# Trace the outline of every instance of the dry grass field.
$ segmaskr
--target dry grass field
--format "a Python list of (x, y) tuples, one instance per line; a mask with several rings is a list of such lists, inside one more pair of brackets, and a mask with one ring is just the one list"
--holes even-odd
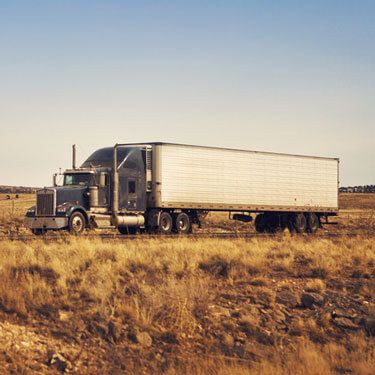
[[(246, 239), (181, 238), (139, 239), (131, 241), (115, 242), (74, 237), (62, 238), (52, 242), (40, 237), (28, 242), (0, 240), (0, 373), (52, 373), (66, 372), (84, 374), (246, 374), (375, 374), (375, 238), (370, 232), (375, 229), (375, 195), (348, 194), (340, 196), (340, 205), (343, 209), (336, 226), (327, 227), (324, 231), (359, 231), (357, 237), (323, 237), (283, 233), (277, 236)], [(33, 196), (25, 196), (12, 200), (0, 195), (0, 233), (26, 233), (21, 217), (27, 207), (32, 205)], [(229, 221), (224, 214), (208, 216), (207, 230), (248, 230), (248, 224)]]

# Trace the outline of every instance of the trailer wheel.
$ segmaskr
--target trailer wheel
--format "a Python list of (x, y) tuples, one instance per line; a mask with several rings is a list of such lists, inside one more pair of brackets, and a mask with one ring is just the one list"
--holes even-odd
[(191, 226), (190, 219), (188, 215), (186, 213), (182, 212), (181, 211), (175, 218), (175, 229), (178, 234), (186, 234), (190, 232)]
[(320, 221), (318, 216), (314, 213), (309, 213), (307, 216), (307, 231), (311, 233), (315, 233), (318, 229), (320, 226)]
[(265, 220), (265, 215), (263, 214), (259, 214), (256, 216), (255, 223), (255, 228), (258, 233), (264, 233), (266, 229)]
[(136, 227), (119, 226), (118, 228), (117, 228), (120, 233), (120, 234), (125, 235), (135, 235), (137, 232), (138, 228)]
[(301, 213), (294, 215), (294, 219), (293, 224), (295, 229), (297, 233), (301, 233), (305, 232), (307, 224), (306, 216), (302, 213)]
[(82, 233), (84, 230), (86, 226), (86, 221), (84, 216), (81, 212), (77, 211), (73, 212), (69, 219), (69, 224), (68, 226), (70, 233), (77, 235)]
[(160, 234), (170, 234), (172, 230), (173, 224), (172, 218), (170, 214), (167, 212), (165, 211), (160, 214), (159, 222), (158, 231)]
[(268, 233), (275, 233), (279, 230), (281, 230), (280, 222), (280, 218), (279, 215), (269, 213), (264, 215), (265, 231)]

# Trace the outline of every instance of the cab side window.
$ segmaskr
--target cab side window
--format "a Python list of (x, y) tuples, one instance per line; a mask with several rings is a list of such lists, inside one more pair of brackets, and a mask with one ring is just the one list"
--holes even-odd
[(134, 180), (129, 180), (128, 183), (128, 193), (129, 195), (133, 194), (133, 196), (136, 192), (136, 181)]

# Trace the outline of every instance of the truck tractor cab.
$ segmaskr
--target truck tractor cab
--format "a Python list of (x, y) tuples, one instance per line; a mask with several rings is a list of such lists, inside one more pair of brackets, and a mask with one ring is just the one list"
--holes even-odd
[[(36, 192), (36, 205), (30, 208), (26, 213), (25, 224), (36, 235), (44, 233), (48, 230), (66, 229), (75, 234), (79, 234), (87, 228), (108, 228), (119, 225), (113, 223), (114, 185), (117, 185), (116, 192), (116, 218), (125, 213), (136, 214), (145, 212), (146, 206), (146, 182), (144, 158), (141, 149), (136, 147), (122, 147), (116, 148), (116, 163), (117, 167), (114, 174), (114, 146), (96, 150), (79, 168), (75, 168), (75, 151), (73, 147), (73, 168), (65, 171), (63, 175), (63, 186), (57, 186), (54, 179), (54, 186), (41, 189)], [(127, 225), (128, 221), (124, 220), (122, 224)], [(143, 221), (138, 218), (137, 225)]]

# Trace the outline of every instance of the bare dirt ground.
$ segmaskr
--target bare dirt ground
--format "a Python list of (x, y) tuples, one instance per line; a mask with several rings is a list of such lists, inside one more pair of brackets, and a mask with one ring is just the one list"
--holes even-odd
[[(358, 231), (358, 236), (328, 238), (304, 235), (298, 236), (282, 233), (276, 237), (244, 239), (196, 239), (180, 238), (140, 239), (123, 243), (81, 238), (72, 238), (49, 242), (39, 238), (26, 243), (6, 240), (0, 241), (0, 373), (56, 373), (63, 372), (85, 374), (163, 373), (174, 374), (371, 374), (375, 372), (375, 240), (371, 233), (374, 227), (375, 196), (368, 194), (348, 194), (340, 196), (341, 215), (337, 218), (339, 225), (326, 227), (332, 231)], [(27, 233), (21, 222), (25, 209), (33, 204), (33, 195), (8, 200), (0, 195), (0, 233)], [(249, 230), (249, 225), (228, 220), (224, 213), (208, 216), (205, 230)]]

